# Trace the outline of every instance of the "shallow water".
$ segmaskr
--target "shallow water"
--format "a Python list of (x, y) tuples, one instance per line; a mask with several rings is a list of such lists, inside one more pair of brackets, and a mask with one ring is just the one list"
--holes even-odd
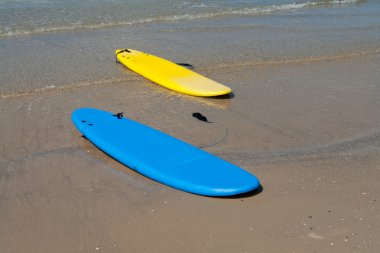
[(248, 1), (171, 1), (166, 0), (156, 1), (149, 0), (135, 1), (109, 0), (111, 1), (91, 0), (80, 1), (70, 0), (31, 0), (17, 1), (1, 0), (0, 3), (0, 35), (5, 37), (54, 31), (87, 29), (118, 26), (125, 26), (148, 23), (154, 23), (166, 21), (177, 21), (186, 20), (207, 19), (225, 16), (234, 16), (271, 15), (277, 12), (283, 12), (314, 7), (330, 8), (336, 6), (347, 4), (358, 4), (364, 1), (351, 0), (289, 1), (291, 0), (271, 1), (264, 1), (260, 0)]
[[(207, 1), (194, 3), (179, 1), (130, 1), (126, 3), (117, 0), (108, 2), (100, 1), (73, 2), (69, 1), (2, 1), (0, 8), (1, 14), (0, 61), (0, 92), (4, 96), (33, 92), (55, 88), (97, 85), (105, 85), (118, 80), (128, 81), (138, 76), (114, 64), (114, 50), (118, 48), (130, 47), (158, 55), (176, 62), (182, 62), (194, 65), (197, 71), (228, 66), (305, 62), (377, 54), (380, 49), (380, 3), (376, 1), (298, 1), (294, 3), (290, 1), (271, 2), (263, 1)], [(229, 80), (217, 80), (225, 84)]]

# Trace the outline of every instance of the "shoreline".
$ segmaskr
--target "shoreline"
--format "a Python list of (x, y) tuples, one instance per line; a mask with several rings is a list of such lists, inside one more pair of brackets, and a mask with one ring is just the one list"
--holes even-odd
[[(338, 62), (349, 61), (355, 59), (360, 59), (364, 57), (376, 57), (376, 55), (380, 54), (380, 48), (373, 49), (338, 55), (322, 56), (313, 56), (297, 59), (282, 59), (266, 61), (256, 61), (258, 60), (227, 64), (222, 64), (215, 66), (209, 66), (199, 67), (194, 70), (205, 75), (211, 75), (213, 70), (219, 72), (223, 69), (228, 69), (250, 67), (258, 66), (262, 68), (266, 68), (275, 65), (304, 65), (323, 62), (328, 63), (334, 61)], [(144, 80), (149, 83), (150, 81), (137, 74), (132, 72), (126, 67), (122, 66), (125, 71), (121, 77), (117, 78), (89, 81), (85, 81), (77, 83), (72, 83), (59, 86), (52, 85), (48, 85), (44, 87), (33, 90), (23, 90), (7, 92), (0, 92), (1, 98), (3, 98), (33, 95), (48, 92), (56, 92), (68, 89), (71, 89), (111, 84), (115, 84), (123, 82), (137, 82)]]

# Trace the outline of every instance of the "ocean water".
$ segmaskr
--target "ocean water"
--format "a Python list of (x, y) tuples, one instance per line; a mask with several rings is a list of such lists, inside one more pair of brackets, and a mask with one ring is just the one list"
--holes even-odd
[(145, 0), (134, 1), (106, 0), (0, 0), (0, 91), (3, 95), (51, 88), (108, 83), (135, 77), (114, 66), (114, 50), (118, 48), (129, 47), (152, 53), (174, 61), (192, 64), (200, 72), (219, 67), (308, 61), (315, 59), (331, 59), (349, 56), (373, 54), (380, 52), (380, 1), (374, 0), (257, 0), (217, 1), (213, 0), (193, 1)]
[(133, 1), (113, 0), (85, 0), (81, 1), (71, 0), (0, 0), (0, 36), (6, 37), (13, 36), (46, 32), (122, 26), (149, 23), (171, 21), (180, 21), (187, 20), (206, 19), (230, 16), (275, 15), (280, 12), (293, 11), (310, 8), (335, 8), (341, 5), (356, 4), (367, 4), (366, 1), (352, 0), (330, 0), (300, 1), (289, 0), (271, 1), (256, 0), (250, 1), (197, 1), (137, 0)]

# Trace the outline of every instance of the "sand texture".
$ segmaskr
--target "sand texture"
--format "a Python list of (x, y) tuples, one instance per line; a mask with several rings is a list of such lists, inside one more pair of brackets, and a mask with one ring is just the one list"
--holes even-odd
[[(379, 212), (380, 176), (380, 54), (374, 54), (348, 57), (341, 59), (325, 59), (309, 62), (250, 64), (204, 68), (198, 70), (203, 74), (229, 84), (234, 90), (234, 96), (226, 98), (196, 98), (172, 92), (131, 73), (118, 64), (114, 67), (123, 74), (133, 76), (127, 80), (115, 80), (78, 87), (53, 88), (24, 94), (11, 94), (0, 99), (0, 252), (239, 252), (380, 252), (380, 218)], [(100, 151), (80, 135), (71, 122), (70, 113), (77, 107), (94, 107), (115, 112), (123, 112), (126, 116), (189, 142), (240, 166), (256, 175), (262, 182), (262, 191), (234, 198), (209, 198), (182, 192), (153, 181), (127, 168)], [(192, 117), (192, 112), (202, 112), (213, 124), (207, 124)]]

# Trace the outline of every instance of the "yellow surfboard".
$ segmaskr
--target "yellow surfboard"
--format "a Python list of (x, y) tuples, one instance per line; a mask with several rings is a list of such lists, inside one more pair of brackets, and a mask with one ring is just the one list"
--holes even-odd
[(159, 57), (135, 50), (129, 49), (118, 49), (115, 53), (118, 61), (130, 69), (150, 80), (169, 89), (186, 94), (190, 95), (207, 97), (225, 95), (231, 93), (232, 91), (229, 87), (214, 81), (179, 65)]

